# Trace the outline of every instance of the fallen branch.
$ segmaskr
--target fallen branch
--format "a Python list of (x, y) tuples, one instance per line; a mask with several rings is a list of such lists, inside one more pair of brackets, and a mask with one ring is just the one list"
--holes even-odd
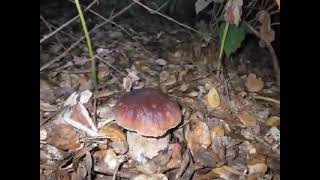
[(107, 176), (112, 176), (115, 174), (117, 177), (119, 177), (129, 179), (137, 175), (137, 174), (126, 172), (121, 171), (117, 171), (117, 173), (116, 174), (114, 173), (115, 171), (116, 170), (108, 169), (103, 167), (99, 167), (95, 166), (94, 169), (95, 172), (100, 174), (109, 175)]
[(254, 95), (253, 97), (254, 99), (258, 99), (267, 101), (275, 103), (280, 105), (280, 101), (272, 98), (260, 96), (258, 95)]

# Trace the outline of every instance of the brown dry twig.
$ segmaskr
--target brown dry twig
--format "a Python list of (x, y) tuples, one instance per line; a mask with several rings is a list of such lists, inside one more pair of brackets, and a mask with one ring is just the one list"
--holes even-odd
[[(42, 15), (40, 15), (40, 19), (44, 22), (45, 26), (48, 28), (49, 32), (52, 32), (52, 27), (50, 26), (53, 26), (49, 24), (51, 23), (48, 23)], [(55, 35), (55, 37), (59, 45), (65, 50), (66, 49), (64, 45), (63, 45), (61, 41), (57, 35)]]
[[(82, 36), (79, 40), (75, 42), (61, 54), (57, 57), (52, 60), (51, 60), (42, 66), (41, 65), (40, 72), (51, 66), (53, 64), (59, 61), (64, 57), (74, 48), (79, 44), (80, 44), (81, 41), (85, 39), (85, 36)], [(133, 2), (121, 10), (116, 14), (110, 18), (108, 19), (111, 20), (119, 16), (131, 8), (135, 3)], [(108, 23), (109, 23), (109, 21), (105, 21), (100, 24), (96, 26), (92, 29), (89, 31), (89, 35), (90, 34), (103, 26)]]
[(265, 41), (260, 35), (258, 31), (253, 27), (251, 25), (244, 21), (244, 23), (252, 33), (253, 33), (260, 39), (264, 41), (272, 57), (273, 65), (274, 70), (276, 74), (277, 84), (280, 88), (280, 66), (279, 68), (277, 57), (275, 52), (270, 42)]
[[(44, 41), (48, 39), (57, 33), (61, 30), (66, 27), (74, 21), (78, 19), (79, 17), (79, 15), (76, 16), (65, 23), (55, 30), (46, 35), (44, 35), (44, 37), (40, 40), (40, 44), (44, 42)], [(97, 1), (98, 3), (98, 0), (95, 0), (89, 4), (84, 10), (85, 11), (86, 11), (92, 7)]]
[(255, 96), (251, 96), (255, 99), (263, 100), (275, 103), (280, 105), (280, 101), (269, 97), (260, 96), (258, 95), (253, 95)]
[(187, 168), (189, 164), (191, 159), (190, 160), (190, 155), (189, 148), (185, 153), (183, 157), (183, 161), (181, 162), (181, 166), (175, 177), (176, 180), (180, 179), (183, 174)]
[[(95, 166), (94, 169), (95, 172), (101, 174), (107, 175), (109, 176), (113, 176), (115, 174), (114, 171), (115, 170), (104, 168), (106, 167), (101, 167)], [(117, 171), (116, 175), (117, 177), (129, 179), (137, 175), (137, 174), (132, 173), (123, 171)]]

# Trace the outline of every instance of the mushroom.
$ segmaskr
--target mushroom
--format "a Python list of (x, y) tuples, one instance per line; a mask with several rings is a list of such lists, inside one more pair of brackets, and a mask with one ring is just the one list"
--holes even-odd
[(158, 90), (150, 88), (144, 88), (142, 89), (134, 90), (119, 99), (115, 107), (115, 114), (117, 123), (122, 127), (128, 130), (127, 133), (127, 139), (129, 147), (129, 156), (135, 160), (142, 163), (146, 162), (147, 158), (151, 159), (157, 155), (159, 151), (167, 149), (170, 137), (168, 130), (177, 126), (181, 121), (181, 111), (178, 104), (170, 99), (169, 96), (163, 94)]

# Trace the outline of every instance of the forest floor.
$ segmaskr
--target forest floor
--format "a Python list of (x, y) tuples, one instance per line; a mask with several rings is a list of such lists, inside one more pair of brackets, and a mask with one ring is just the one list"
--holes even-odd
[[(73, 43), (78, 41), (83, 34), (79, 21), (66, 27), (50, 38), (41, 43), (40, 52), (40, 136), (40, 178), (45, 179), (264, 179), (268, 180), (280, 178), (280, 89), (277, 85), (270, 54), (258, 45), (258, 40), (248, 37), (242, 47), (232, 56), (223, 60), (224, 73), (218, 73), (217, 68), (219, 47), (212, 43), (207, 43), (186, 29), (157, 16), (143, 18), (139, 16), (114, 20), (117, 24), (106, 24), (90, 34), (97, 63), (98, 89), (96, 96), (96, 108), (94, 104), (91, 83), (91, 64), (86, 44), (83, 40), (69, 50)], [(172, 135), (167, 149), (143, 163), (134, 161), (128, 153), (127, 131), (118, 125), (115, 119), (113, 108), (119, 98), (130, 91), (147, 87), (156, 88), (176, 100), (181, 107), (182, 113), (182, 124), (168, 132)], [(40, 39), (73, 17), (71, 15), (58, 13), (60, 15), (43, 17), (40, 21)], [(97, 17), (90, 15), (88, 24), (97, 24)], [(108, 139), (95, 136), (96, 132), (104, 134)], [(73, 123), (78, 122), (80, 127)]]

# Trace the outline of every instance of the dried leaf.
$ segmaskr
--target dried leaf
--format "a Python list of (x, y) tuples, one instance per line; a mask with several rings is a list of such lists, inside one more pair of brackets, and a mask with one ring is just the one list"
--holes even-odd
[(231, 167), (227, 166), (223, 166), (221, 167), (215, 168), (211, 170), (214, 173), (218, 175), (219, 175), (220, 178), (231, 180), (238, 180), (240, 176), (242, 173), (238, 171)]
[(170, 144), (168, 148), (169, 150), (170, 155), (171, 153), (171, 158), (168, 164), (167, 165), (168, 168), (172, 168), (179, 167), (179, 165), (180, 165), (182, 161), (181, 150), (181, 145), (177, 143), (173, 144)]
[(262, 90), (262, 89), (264, 85), (264, 83), (261, 79), (257, 79), (255, 74), (250, 73), (247, 78), (245, 84), (246, 87), (249, 92), (257, 92), (261, 90)]
[(134, 66), (130, 69), (126, 69), (126, 70), (128, 73), (128, 74), (123, 80), (123, 88), (127, 91), (125, 92), (130, 92), (131, 89), (136, 81), (140, 80), (140, 77), (138, 76), (138, 72)]
[(228, 1), (225, 7), (225, 13), (224, 15), (225, 21), (231, 24), (236, 24), (234, 25), (238, 26), (241, 20), (242, 10), (243, 0), (228, 0)]
[(163, 66), (167, 65), (167, 61), (163, 59), (158, 59), (154, 62), (157, 64)]
[(191, 129), (189, 125), (187, 125), (185, 134), (185, 138), (187, 141), (188, 146), (190, 149), (192, 153), (194, 153), (201, 149), (207, 149), (211, 144), (211, 142), (210, 131), (208, 127), (205, 123), (200, 121), (195, 121), (197, 122), (192, 123), (192, 127)]
[(55, 125), (53, 128), (52, 134), (49, 135), (47, 142), (50, 144), (55, 146), (60, 149), (65, 150), (74, 150), (80, 147), (80, 141), (78, 133), (74, 130), (71, 126), (63, 124), (58, 124), (60, 125)]
[(276, 0), (276, 2), (278, 6), (279, 10), (280, 8), (280, 0)]
[(256, 125), (256, 120), (255, 116), (254, 116), (246, 111), (243, 111), (239, 113), (238, 116), (238, 117), (243, 124), (248, 127), (255, 127)]
[(84, 166), (87, 171), (87, 180), (91, 180), (91, 173), (93, 165), (92, 157), (91, 156), (90, 151), (89, 153), (87, 150), (86, 155), (84, 159)]
[(257, 18), (258, 20), (261, 24), (261, 26), (259, 26), (259, 30), (260, 36), (262, 39), (263, 40), (260, 40), (259, 44), (261, 47), (265, 47), (264, 41), (265, 42), (270, 43), (274, 41), (275, 37), (275, 32), (272, 30), (271, 25), (271, 20), (269, 12), (266, 10), (262, 10), (257, 13)]
[(67, 171), (63, 170), (56, 170), (55, 173), (55, 179), (58, 180), (71, 180), (71, 176), (70, 175)]
[(280, 143), (280, 131), (279, 129), (275, 127), (271, 127), (267, 134), (266, 134), (264, 138), (265, 138), (265, 139), (270, 145), (273, 142)]
[(168, 180), (168, 178), (163, 174), (158, 174), (148, 175), (150, 176), (143, 174), (141, 174), (133, 178), (133, 180)]
[(214, 88), (211, 88), (207, 96), (207, 101), (210, 107), (214, 109), (220, 106), (221, 101), (220, 98), (218, 91), (213, 87)]
[(99, 129), (99, 132), (106, 135), (110, 140), (115, 141), (126, 141), (126, 137), (122, 130), (118, 129), (119, 128), (108, 126), (109, 125), (105, 126), (104, 126)]
[(276, 116), (273, 116), (269, 117), (266, 121), (266, 125), (269, 126), (276, 126), (276, 127), (280, 126), (280, 117)]
[(40, 111), (51, 112), (57, 111), (58, 109), (59, 108), (55, 105), (52, 105), (48, 103), (46, 103), (42, 100), (40, 98)]
[(46, 130), (45, 129), (41, 129), (40, 132), (40, 141), (42, 141), (46, 139), (47, 138), (47, 134), (48, 134)]
[(79, 74), (79, 81), (78, 79), (79, 85), (79, 91), (81, 91), (90, 90), (91, 88), (91, 83), (90, 79), (81, 74), (80, 76)]
[(248, 171), (249, 171), (248, 175), (259, 175), (260, 177), (264, 177), (263, 176), (267, 170), (267, 166), (264, 161), (263, 161), (259, 159), (252, 159), (247, 162), (248, 166)]
[(77, 129), (82, 131), (90, 136), (95, 137), (99, 136), (98, 131), (89, 114), (85, 107), (80, 103), (77, 103), (77, 104), (69, 108), (66, 108), (63, 112), (62, 117), (65, 122), (70, 125)]
[(104, 159), (104, 163), (106, 164), (108, 168), (115, 170), (117, 166), (118, 162), (118, 158), (114, 150), (112, 149), (108, 149), (107, 151), (106, 149), (106, 154)]
[(160, 74), (160, 83), (162, 83), (166, 81), (168, 81), (166, 80), (170, 77), (170, 73), (166, 71), (162, 71)]
[(213, 3), (213, 0), (197, 0), (195, 4), (195, 8), (196, 14), (197, 14), (207, 7), (212, 1)]

